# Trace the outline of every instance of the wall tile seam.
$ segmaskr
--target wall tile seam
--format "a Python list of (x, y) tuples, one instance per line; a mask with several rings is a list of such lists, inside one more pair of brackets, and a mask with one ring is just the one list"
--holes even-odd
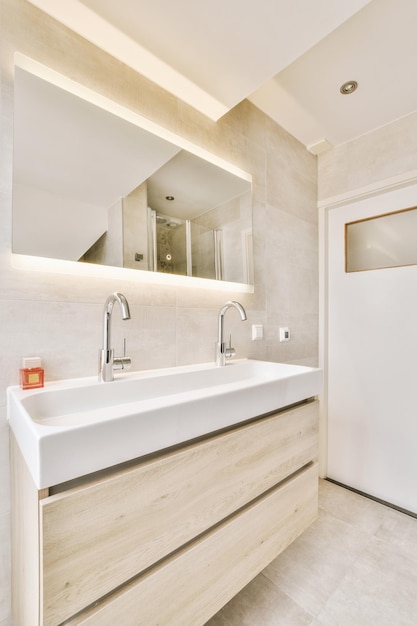
[(281, 151), (271, 155), (271, 153), (267, 151), (267, 166), (269, 174), (273, 170), (278, 177), (278, 175), (295, 178), (297, 177), (308, 186), (312, 185), (317, 186), (317, 170), (316, 166), (310, 176), (305, 167), (302, 172), (297, 158), (293, 162), (284, 156), (286, 155)]
[(308, 219), (307, 217), (300, 215), (296, 210), (289, 208), (285, 208), (289, 205), (282, 206), (278, 206), (270, 201), (266, 201), (266, 209), (269, 209), (273, 211), (281, 211), (286, 214), (305, 225), (315, 227), (313, 228), (318, 228), (318, 210), (316, 206), (313, 213), (313, 206), (309, 210), (312, 214), (312, 219)]
[(294, 170), (286, 171), (279, 171), (276, 174), (267, 169), (267, 173), (268, 177), (278, 178), (281, 176), (285, 176), (285, 181), (288, 185), (288, 181), (297, 183), (297, 188), (292, 192), (294, 193), (298, 191), (298, 187), (305, 188), (315, 192), (316, 201), (318, 198), (318, 178), (312, 178), (305, 176), (299, 172)]

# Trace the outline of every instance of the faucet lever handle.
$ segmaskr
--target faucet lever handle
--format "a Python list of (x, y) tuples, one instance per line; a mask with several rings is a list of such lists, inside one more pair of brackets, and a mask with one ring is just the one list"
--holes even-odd
[(116, 370), (122, 370), (129, 369), (131, 365), (131, 358), (127, 356), (126, 351), (126, 347), (127, 343), (126, 338), (123, 338), (123, 355), (120, 357), (114, 357), (113, 364), (113, 369)]
[(231, 334), (229, 334), (229, 344), (227, 348), (225, 350), (225, 358), (231, 358), (236, 355), (236, 351), (232, 346), (231, 338)]

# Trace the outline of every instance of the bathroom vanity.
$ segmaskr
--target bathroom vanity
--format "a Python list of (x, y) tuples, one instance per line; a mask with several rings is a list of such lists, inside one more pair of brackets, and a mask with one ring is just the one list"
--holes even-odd
[(102, 626), (108, 624), (141, 625), (202, 625), (264, 568), (317, 518), (318, 402), (309, 397), (265, 414), (257, 415), (87, 475), (82, 475), (60, 484), (39, 487), (18, 442), (19, 435), (12, 432), (13, 548), (13, 607), (15, 624), (53, 626), (64, 623)]

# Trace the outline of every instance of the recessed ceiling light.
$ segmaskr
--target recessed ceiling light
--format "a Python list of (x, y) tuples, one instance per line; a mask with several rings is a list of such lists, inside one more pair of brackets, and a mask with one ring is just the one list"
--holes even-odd
[(346, 81), (340, 88), (340, 93), (344, 95), (347, 95), (352, 93), (357, 89), (358, 85), (357, 81)]
[(168, 201), (174, 201), (175, 197), (170, 195), (169, 195), (164, 198)]

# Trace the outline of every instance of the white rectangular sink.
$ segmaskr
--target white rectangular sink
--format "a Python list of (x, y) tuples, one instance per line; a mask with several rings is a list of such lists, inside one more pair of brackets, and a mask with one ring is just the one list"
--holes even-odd
[(43, 389), (23, 390), (16, 386), (8, 388), (8, 417), (10, 425), (38, 489), (61, 483), (120, 463), (134, 459), (276, 410), (317, 395), (321, 386), (321, 370), (302, 366), (251, 360), (237, 360), (219, 368), (213, 363), (124, 374), (110, 383), (99, 383), (96, 378), (75, 379), (47, 383)]

